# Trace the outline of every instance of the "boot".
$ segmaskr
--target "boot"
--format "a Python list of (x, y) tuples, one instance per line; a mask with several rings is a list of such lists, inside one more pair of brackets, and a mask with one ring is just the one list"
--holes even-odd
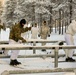
[(3, 52), (0, 52), (0, 54), (3, 54)]
[(11, 60), (10, 63), (10, 65), (14, 66), (17, 65), (21, 64), (21, 62), (19, 62), (15, 59), (16, 60)]
[(42, 49), (42, 51), (46, 51), (46, 49)]
[(14, 60), (18, 65), (22, 63), (20, 62), (18, 62), (17, 59)]
[(67, 59), (66, 57), (66, 62), (75, 62), (75, 59), (68, 57)]
[(10, 65), (14, 66), (17, 65), (14, 61), (15, 60), (11, 60), (10, 63)]

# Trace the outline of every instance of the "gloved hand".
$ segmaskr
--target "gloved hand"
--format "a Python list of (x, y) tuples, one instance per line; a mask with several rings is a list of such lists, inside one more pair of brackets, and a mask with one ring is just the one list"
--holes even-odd
[(22, 43), (22, 40), (17, 41), (20, 43)]
[(25, 43), (26, 41), (27, 40), (23, 39), (22, 42)]
[(38, 34), (38, 37), (40, 37), (40, 34)]
[(29, 30), (31, 30), (31, 27), (29, 27)]
[(47, 36), (50, 37), (50, 35)]

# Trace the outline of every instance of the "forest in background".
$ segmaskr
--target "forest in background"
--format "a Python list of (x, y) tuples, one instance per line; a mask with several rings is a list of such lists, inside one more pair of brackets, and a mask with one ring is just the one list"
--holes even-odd
[(72, 19), (75, 19), (76, 18), (75, 14), (76, 16), (76, 0), (6, 0), (3, 6), (0, 4), (0, 13), (1, 21), (7, 25), (5, 26), (10, 26), (10, 27), (21, 20), (23, 18), (25, 18), (26, 19), (28, 23), (32, 23), (37, 22), (40, 27), (41, 25), (43, 20), (46, 20), (47, 21), (50, 28), (53, 27), (57, 27), (68, 26)]

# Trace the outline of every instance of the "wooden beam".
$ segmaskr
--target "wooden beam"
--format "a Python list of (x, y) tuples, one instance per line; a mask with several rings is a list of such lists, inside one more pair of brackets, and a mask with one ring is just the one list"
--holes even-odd
[(8, 41), (0, 40), (0, 44), (8, 44), (10, 42)]
[(27, 42), (30, 43), (36, 42), (37, 43), (55, 43), (59, 41), (66, 42), (63, 40), (48, 40), (44, 39), (46, 40), (42, 39), (28, 39)]
[(47, 73), (60, 72), (74, 72), (74, 71), (76, 68), (55, 68), (53, 69), (35, 69), (25, 70), (27, 69), (23, 70), (12, 70), (8, 72), (11, 74), (22, 74), (35, 73)]
[[(34, 43), (32, 42), (41, 43), (55, 43), (59, 41), (66, 42), (63, 40), (48, 40), (44, 39), (46, 40), (42, 39), (29, 39), (28, 38), (27, 43)], [(1, 45), (2, 44), (6, 44), (4, 43), (8, 44), (10, 42), (8, 41), (0, 40)]]
[(2, 72), (1, 75), (11, 75), (8, 73), (10, 72), (6, 70)]
[(25, 50), (30, 49), (28, 50), (36, 49), (34, 50), (41, 49), (53, 49), (57, 48), (62, 49), (76, 49), (76, 46), (74, 45), (61, 45), (63, 46), (56, 45), (44, 46), (32, 46), (20, 44), (11, 44), (5, 45), (7, 44), (1, 44), (0, 47), (0, 51), (1, 49), (4, 50), (2, 49), (9, 50)]
[(31, 46), (20, 44), (9, 44), (7, 45), (0, 45), (0, 49), (5, 50), (11, 50), (9, 49), (14, 50), (18, 50), (22, 49), (20, 50), (31, 49), (29, 50), (36, 49), (34, 50), (39, 49), (54, 49), (55, 55), (55, 67), (58, 67), (58, 50), (61, 49), (76, 49), (76, 46), (72, 45), (61, 45), (63, 46), (59, 45), (55, 45), (45, 46)]
[[(33, 43), (33, 46), (36, 46), (36, 43), (55, 43), (59, 44), (59, 42), (63, 42), (62, 43), (66, 41), (62, 40), (50, 40), (38, 39), (28, 39), (26, 43)], [(0, 40), (0, 44), (9, 44), (9, 41), (6, 41)], [(33, 50), (33, 54), (37, 53), (36, 52), (34, 48)], [(4, 49), (4, 48), (3, 47), (3, 49)]]
[(55, 68), (53, 69), (36, 69), (24, 70), (11, 70), (9, 71), (5, 70), (5, 71), (1, 73), (1, 75), (5, 75), (16, 74), (26, 74), (31, 73), (29, 74), (36, 73), (49, 73), (62, 72), (74, 72), (75, 74), (76, 68)]
[[(19, 55), (18, 58), (31, 58), (44, 57), (50, 57), (54, 58), (56, 56), (53, 54), (44, 54), (46, 55), (42, 54), (34, 54), (30, 55)], [(10, 58), (9, 54), (8, 56), (7, 56), (3, 54), (2, 55), (1, 53), (0, 58)], [(64, 57), (66, 55), (64, 54), (59, 54), (58, 57)], [(73, 55), (76, 56), (76, 54)]]

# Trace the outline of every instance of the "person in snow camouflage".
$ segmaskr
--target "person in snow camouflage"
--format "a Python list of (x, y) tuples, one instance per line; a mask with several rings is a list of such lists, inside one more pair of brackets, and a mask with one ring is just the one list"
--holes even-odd
[(38, 26), (36, 22), (33, 27), (31, 29), (31, 35), (32, 33), (31, 38), (33, 39), (37, 39), (39, 32), (39, 28), (36, 26)]
[[(1, 29), (6, 30), (5, 24), (3, 22), (3, 25), (0, 25), (0, 35), (1, 33)], [(3, 50), (0, 50), (0, 54), (3, 54)]]
[[(13, 26), (10, 32), (10, 38), (9, 36), (10, 39), (9, 44), (14, 44), (21, 43), (25, 43), (26, 41), (22, 36), (21, 38), (21, 33), (28, 32), (26, 31), (31, 30), (31, 27), (28, 27), (24, 28), (25, 23), (26, 25), (26, 20), (24, 19), (22, 19), (19, 23)], [(19, 50), (12, 50), (11, 52), (10, 61), (10, 65), (14, 65), (12, 66), (17, 65), (21, 64), (21, 62), (18, 62), (17, 59), (19, 52)]]
[[(47, 22), (45, 21), (44, 20), (40, 29), (40, 33), (41, 39), (47, 39), (47, 36), (51, 37), (50, 36), (50, 29), (48, 25), (47, 27)], [(46, 43), (42, 43), (42, 47), (44, 45), (46, 45)], [(42, 51), (47, 51), (44, 49), (42, 49)]]
[[(74, 42), (74, 38), (73, 37), (76, 33), (76, 21), (74, 20), (72, 20), (72, 24), (71, 22), (67, 29), (65, 35), (65, 40), (67, 45), (75, 45)], [(65, 51), (66, 55), (66, 60), (64, 61), (69, 62), (75, 62), (75, 59), (72, 58), (74, 51), (74, 49), (70, 49)]]

